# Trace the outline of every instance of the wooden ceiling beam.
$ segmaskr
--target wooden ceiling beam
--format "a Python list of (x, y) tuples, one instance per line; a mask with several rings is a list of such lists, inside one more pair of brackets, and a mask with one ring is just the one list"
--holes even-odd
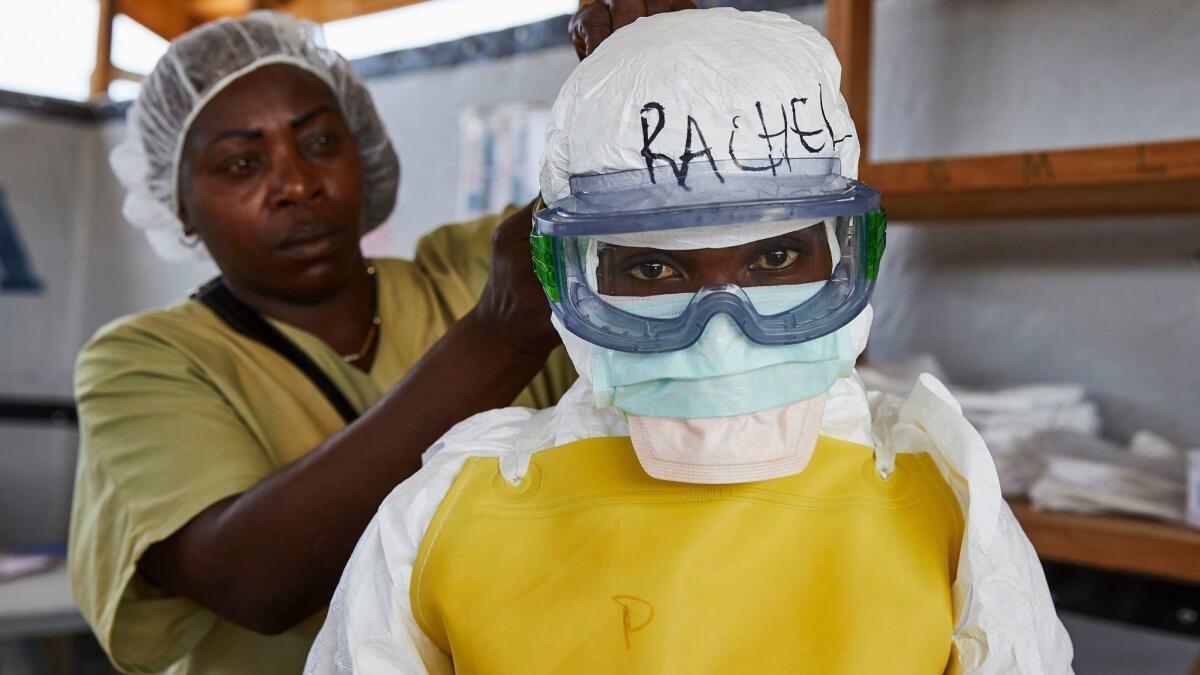
[(165, 39), (171, 40), (198, 25), (226, 16), (241, 16), (256, 9), (272, 9), (286, 11), (298, 17), (322, 23), (364, 15), (416, 4), (427, 0), (121, 0), (121, 12)]
[(188, 11), (191, 17), (197, 21), (203, 23), (224, 17), (235, 16), (241, 16), (258, 8), (259, 3), (254, 0), (188, 0)]
[(427, 0), (276, 0), (265, 3), (271, 8), (285, 10), (297, 16), (322, 23), (356, 17), (420, 3)]
[(121, 0), (120, 13), (124, 14), (138, 23), (167, 40), (175, 38), (200, 23), (191, 12), (189, 3), (185, 0)]

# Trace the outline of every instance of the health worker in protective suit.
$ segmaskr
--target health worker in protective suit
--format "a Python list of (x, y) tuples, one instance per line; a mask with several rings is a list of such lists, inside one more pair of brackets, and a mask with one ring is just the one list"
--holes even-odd
[(456, 426), (427, 451), (424, 467), (390, 494), (355, 550), (306, 666), (309, 673), (915, 673), (1070, 673), (1073, 649), (1055, 612), (1035, 553), (1003, 501), (988, 450), (941, 383), (924, 376), (906, 401), (866, 395), (853, 369), (866, 344), (886, 225), (877, 191), (857, 181), (858, 139), (839, 89), (840, 65), (820, 33), (781, 14), (712, 9), (648, 17), (614, 33), (566, 81), (552, 111), (541, 175), (544, 205), (533, 218), (533, 263), (580, 379), (556, 407), (541, 411), (512, 408), (477, 415)]

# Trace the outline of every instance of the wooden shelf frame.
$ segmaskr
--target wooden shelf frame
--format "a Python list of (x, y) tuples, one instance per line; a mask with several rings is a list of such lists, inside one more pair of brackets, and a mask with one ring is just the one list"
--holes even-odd
[(843, 66), (842, 90), (857, 126), (862, 152), (860, 177), (883, 192), (883, 204), (893, 220), (906, 221), (1004, 219), (1031, 217), (1081, 217), (1101, 215), (1142, 215), (1200, 214), (1200, 139), (1067, 150), (1040, 151), (984, 156), (938, 157), (910, 161), (875, 163), (869, 156), (870, 87), (873, 35), (873, 0), (827, 0), (827, 34)]
[(1108, 516), (1091, 516), (1039, 511), (1025, 501), (1011, 501), (1010, 506), (1040, 556), (1045, 559), (1120, 572), (1147, 575), (1177, 580), (1192, 584), (1200, 584), (1200, 531), (1146, 520)]
[[(918, 222), (1036, 217), (1135, 216), (1200, 213), (1200, 139), (985, 156), (968, 156), (876, 163), (868, 155), (874, 0), (827, 0), (827, 34), (843, 66), (842, 90), (855, 121), (862, 148), (861, 178), (883, 192), (882, 201), (892, 219)], [(1014, 502), (1012, 508), (1040, 556), (1046, 559), (1105, 569), (1200, 583), (1200, 531), (1134, 519), (1039, 512), (1026, 503)]]

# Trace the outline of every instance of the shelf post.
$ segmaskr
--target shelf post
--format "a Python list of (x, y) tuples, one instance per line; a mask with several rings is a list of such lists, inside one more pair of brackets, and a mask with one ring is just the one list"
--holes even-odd
[(90, 89), (91, 97), (95, 99), (107, 95), (109, 85), (114, 77), (114, 70), (111, 59), (112, 49), (112, 35), (114, 19), (118, 11), (118, 0), (99, 0), (99, 23), (97, 37), (95, 68), (92, 73)]
[(842, 66), (841, 90), (854, 121), (861, 150), (860, 164), (867, 164), (870, 158), (869, 147), (871, 112), (870, 101), (873, 29), (873, 0), (826, 0), (827, 14), (826, 34), (839, 58)]

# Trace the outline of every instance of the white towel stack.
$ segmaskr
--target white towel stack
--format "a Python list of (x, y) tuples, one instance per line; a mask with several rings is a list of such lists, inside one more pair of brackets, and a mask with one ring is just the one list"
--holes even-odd
[(1029, 497), (1034, 506), (1043, 509), (1091, 514), (1118, 513), (1148, 517), (1171, 522), (1184, 522), (1186, 507), (1186, 460), (1184, 451), (1150, 432), (1139, 431), (1126, 449), (1097, 437), (1064, 431), (1038, 433), (1026, 442), (1029, 456), (1041, 456), (1044, 467), (1029, 489)]
[[(986, 391), (947, 385), (963, 407), (964, 414), (982, 434), (995, 461), (1004, 495), (1009, 498), (1027, 496), (1036, 508), (1092, 514), (1117, 513), (1148, 517), (1173, 522), (1184, 522), (1187, 503), (1187, 451), (1146, 430), (1136, 433), (1127, 448), (1100, 438), (1101, 420), (1096, 403), (1088, 399), (1083, 386), (1075, 384), (1039, 384)], [(934, 356), (921, 355), (897, 364), (873, 364), (857, 369), (867, 390), (903, 395), (909, 391), (922, 371), (946, 380)], [(1196, 497), (1196, 510), (1200, 511), (1200, 497)]]
[[(999, 473), (1002, 491), (1007, 498), (1024, 495), (1043, 467), (1036, 456), (1028, 456), (1027, 441), (1037, 433), (1050, 430), (1068, 430), (1091, 436), (1099, 434), (1101, 423), (1097, 405), (1087, 399), (1083, 386), (1075, 384), (1043, 384), (991, 390), (973, 389), (946, 384), (963, 407), (964, 414), (979, 431), (991, 451)], [(857, 369), (868, 391), (878, 391), (903, 396), (910, 391), (920, 373), (927, 371), (946, 383), (942, 369), (932, 355), (920, 355), (902, 362), (889, 364), (871, 364)]]

